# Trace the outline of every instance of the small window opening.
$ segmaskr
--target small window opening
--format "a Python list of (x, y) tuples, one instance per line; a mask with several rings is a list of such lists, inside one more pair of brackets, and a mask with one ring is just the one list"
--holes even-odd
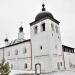
[(60, 62), (61, 67), (62, 66), (62, 62)]
[(40, 49), (42, 49), (42, 46), (40, 46)]
[(27, 68), (27, 64), (25, 62), (24, 67), (25, 68)]
[(51, 25), (52, 31), (54, 31), (54, 26), (52, 22)]
[(34, 31), (36, 35), (37, 32), (37, 27), (36, 25)]
[(18, 55), (18, 50), (15, 50), (15, 55)]
[(53, 32), (52, 35), (53, 37)]
[(43, 23), (42, 26), (42, 30), (40, 31), (45, 31), (45, 23)]
[(59, 33), (58, 26), (56, 24), (55, 29), (56, 29), (56, 33)]
[(13, 69), (13, 64), (11, 64), (11, 69)]
[(8, 51), (8, 56), (10, 56), (10, 51)]
[(59, 40), (59, 35), (58, 38)]
[(23, 54), (27, 53), (27, 49), (25, 48), (24, 47)]

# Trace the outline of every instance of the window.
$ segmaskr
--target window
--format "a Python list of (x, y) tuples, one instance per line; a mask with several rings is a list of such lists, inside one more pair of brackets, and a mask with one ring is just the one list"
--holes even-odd
[(40, 46), (41, 51), (42, 50), (42, 46)]
[(56, 32), (56, 33), (60, 32), (58, 30), (58, 26), (57, 25), (55, 26)]
[(62, 66), (62, 62), (60, 62), (61, 67)]
[(58, 49), (57, 44), (55, 45), (55, 49)]
[(18, 50), (15, 50), (15, 55), (18, 55)]
[(52, 35), (53, 37), (53, 32)]
[(58, 61), (57, 64), (58, 70), (60, 70), (60, 66)]
[(54, 26), (52, 22), (51, 25), (52, 31), (54, 31)]
[(44, 22), (41, 26), (41, 31), (45, 31), (45, 24)]
[(69, 49), (70, 54), (71, 53), (74, 53), (74, 49)]
[(35, 35), (37, 32), (37, 28), (39, 27), (35, 26), (34, 31)]
[(10, 56), (10, 51), (8, 51), (8, 56)]
[(23, 51), (23, 54), (27, 53), (27, 51), (26, 46)]
[(58, 35), (58, 40), (60, 38)]
[(11, 69), (13, 69), (13, 64), (11, 64)]
[(27, 68), (27, 64), (25, 62), (24, 66), (25, 70)]

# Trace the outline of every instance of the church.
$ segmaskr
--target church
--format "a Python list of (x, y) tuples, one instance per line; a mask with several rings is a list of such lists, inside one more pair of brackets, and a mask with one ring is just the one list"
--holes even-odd
[[(42, 7), (42, 11), (36, 15), (35, 19), (34, 21), (30, 23), (30, 39), (24, 39), (24, 34), (22, 25), (19, 29), (18, 38), (13, 41), (9, 42), (9, 39), (6, 37), (4, 41), (5, 41), (5, 46), (0, 48), (0, 60), (1, 62), (2, 58), (5, 58), (5, 61), (9, 63), (10, 69), (11, 70), (16, 70), (31, 71), (35, 71), (35, 73), (41, 74), (50, 75), (51, 72), (55, 72), (65, 70), (67, 70), (65, 69), (70, 70), (75, 69), (75, 61), (72, 60), (75, 60), (71, 57), (75, 57), (74, 50), (75, 49), (64, 45), (63, 46), (61, 41), (60, 26), (60, 22), (56, 19), (55, 18), (52, 13), (51, 13), (48, 11), (46, 11), (45, 5), (43, 2)], [(36, 69), (37, 71), (34, 70)]]

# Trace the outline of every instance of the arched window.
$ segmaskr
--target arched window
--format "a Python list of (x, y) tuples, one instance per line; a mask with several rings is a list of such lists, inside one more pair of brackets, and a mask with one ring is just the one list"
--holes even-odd
[(60, 62), (61, 67), (62, 66), (62, 62)]
[(18, 55), (18, 50), (15, 50), (15, 55)]
[(55, 29), (56, 29), (56, 33), (59, 33), (58, 26), (56, 24)]
[(23, 52), (23, 54), (27, 53), (27, 51), (26, 47), (24, 47)]
[(10, 56), (10, 51), (8, 51), (8, 56)]
[(52, 31), (54, 31), (54, 26), (52, 22), (51, 25)]
[(24, 66), (25, 70), (27, 67), (27, 63), (25, 63)]
[(41, 27), (41, 31), (45, 31), (45, 23), (42, 23)]
[(11, 69), (13, 69), (13, 64), (11, 64)]
[(35, 74), (39, 75), (40, 73), (41, 75), (41, 64), (40, 63), (36, 63), (35, 66)]
[(42, 49), (42, 44), (40, 47), (41, 51)]
[(37, 25), (36, 27), (35, 25), (34, 31), (35, 35), (37, 33), (38, 29)]

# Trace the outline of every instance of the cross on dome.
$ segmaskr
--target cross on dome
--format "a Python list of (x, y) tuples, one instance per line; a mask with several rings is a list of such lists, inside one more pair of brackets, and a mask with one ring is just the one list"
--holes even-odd
[(43, 11), (47, 10), (45, 8), (44, 0), (43, 1), (42, 8), (42, 12)]

